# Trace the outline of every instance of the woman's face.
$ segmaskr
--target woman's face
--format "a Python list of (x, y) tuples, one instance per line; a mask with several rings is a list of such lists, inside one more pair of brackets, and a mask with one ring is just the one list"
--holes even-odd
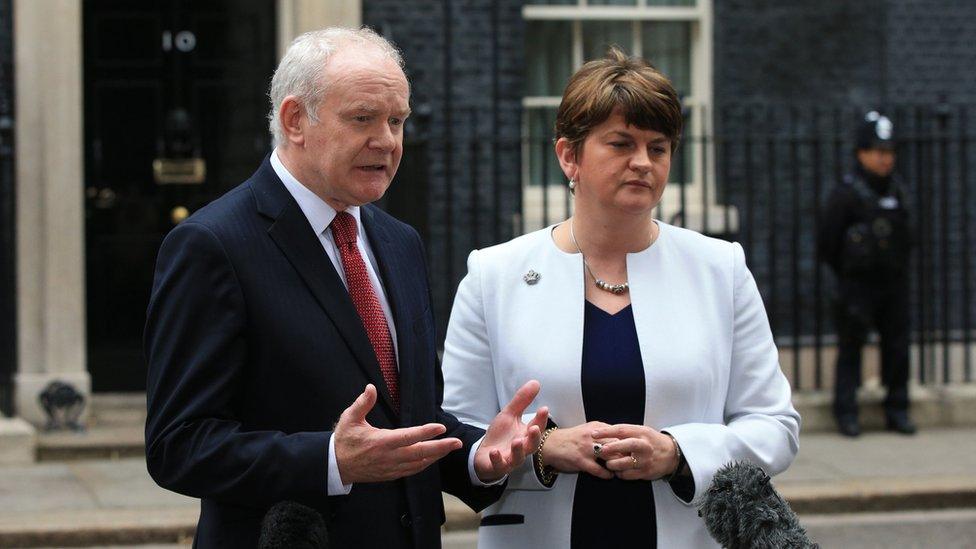
[(592, 129), (577, 152), (572, 151), (568, 141), (563, 138), (556, 142), (556, 151), (565, 175), (577, 181), (575, 193), (577, 203), (585, 201), (607, 210), (630, 214), (647, 214), (660, 202), (668, 179), (671, 161), (671, 140), (659, 131), (641, 129), (628, 125), (620, 111), (615, 111), (607, 120)]

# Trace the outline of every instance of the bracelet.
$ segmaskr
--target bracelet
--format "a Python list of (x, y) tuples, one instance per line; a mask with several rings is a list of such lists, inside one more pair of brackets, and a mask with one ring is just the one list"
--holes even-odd
[(544, 486), (549, 487), (553, 484), (558, 473), (550, 466), (545, 465), (544, 461), (543, 448), (547, 439), (552, 432), (558, 429), (558, 427), (551, 427), (545, 430), (541, 438), (539, 448), (534, 457), (534, 462), (538, 476)]
[(671, 482), (675, 477), (679, 475), (683, 467), (684, 457), (680, 446), (674, 436), (667, 432), (662, 432), (669, 437), (674, 444), (676, 452), (677, 464), (675, 470), (661, 478), (666, 482)]

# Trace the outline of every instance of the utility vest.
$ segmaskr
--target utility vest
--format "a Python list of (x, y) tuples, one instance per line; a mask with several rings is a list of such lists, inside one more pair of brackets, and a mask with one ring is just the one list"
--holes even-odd
[(845, 232), (841, 253), (841, 270), (844, 275), (854, 277), (874, 276), (880, 274), (903, 274), (907, 268), (911, 245), (911, 238), (908, 215), (903, 192), (896, 180), (892, 178), (890, 192), (883, 196), (878, 194), (859, 177), (849, 174), (845, 179), (845, 183), (850, 184), (861, 203), (864, 215), (863, 220), (849, 226)]

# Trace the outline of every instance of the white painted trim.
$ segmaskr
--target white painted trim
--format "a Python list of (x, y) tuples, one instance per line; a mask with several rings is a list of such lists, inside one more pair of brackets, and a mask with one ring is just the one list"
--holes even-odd
[(633, 20), (631, 27), (631, 35), (632, 39), (631, 44), (631, 51), (638, 56), (643, 56), (643, 41), (641, 20)]
[(277, 36), (277, 56), (280, 61), (296, 34), (294, 30), (297, 26), (296, 22), (295, 5), (295, 0), (278, 0), (276, 8), (277, 24), (276, 32)]
[(522, 105), (526, 108), (557, 108), (561, 102), (561, 98), (557, 96), (529, 96), (522, 99)]
[(293, 39), (304, 32), (334, 26), (357, 28), (362, 25), (362, 0), (277, 0), (278, 34), (278, 57), (282, 57)]
[(15, 92), (16, 236), (18, 370), (14, 377), (16, 412), (32, 421), (39, 410), (35, 388), (24, 383), (25, 378), (74, 378), (78, 389), (87, 395), (89, 382), (86, 368), (84, 226), (84, 196), (82, 66), (82, 0), (15, 0), (13, 7), (14, 22), (14, 80)]
[(546, 187), (536, 185), (532, 186), (523, 186), (522, 191), (524, 226), (525, 233), (546, 227), (545, 218), (543, 214), (544, 192), (548, 201), (548, 220), (549, 224), (560, 222), (571, 216), (574, 210), (574, 200), (571, 196), (568, 201), (569, 209), (565, 208), (567, 204), (566, 196), (569, 191), (565, 186), (550, 185)]
[[(633, 20), (634, 53), (642, 56), (641, 21), (688, 21), (691, 25), (691, 95), (683, 99), (683, 105), (694, 110), (689, 128), (684, 129), (689, 140), (683, 145), (693, 152), (695, 161), (691, 168), (690, 179), (683, 185), (669, 185), (662, 200), (665, 216), (669, 217), (679, 209), (681, 188), (685, 188), (685, 225), (691, 228), (708, 232), (718, 232), (724, 229), (724, 219), (728, 217), (731, 231), (738, 230), (738, 213), (735, 207), (717, 203), (715, 148), (713, 140), (702, 141), (701, 136), (712, 136), (713, 74), (713, 20), (712, 0), (699, 0), (695, 7), (671, 7), (647, 6), (645, 0), (641, 0), (638, 6), (589, 6), (582, 0), (578, 6), (523, 6), (523, 17), (527, 20), (571, 20), (573, 33), (572, 48), (573, 69), (577, 70), (583, 64), (582, 37), (582, 22), (588, 20)], [(530, 184), (529, 148), (523, 145), (523, 212), (526, 230), (540, 227), (541, 221), (536, 219), (542, 195), (542, 186)], [(522, 98), (523, 109), (557, 108), (562, 98), (555, 96), (531, 96)], [(703, 183), (708, 185), (707, 194), (708, 204), (703, 205)], [(568, 215), (564, 207), (559, 206), (560, 213)], [(527, 126), (523, 125), (523, 137), (527, 136)], [(704, 154), (705, 166), (701, 161)]]
[[(16, 235), (18, 372), (14, 376), (16, 413), (37, 424), (45, 419), (37, 404), (37, 391), (53, 379), (68, 380), (87, 396), (91, 392), (87, 361), (84, 242), (83, 42), (82, 38), (83, 0), (13, 0), (15, 88)], [(359, 27), (361, 23), (361, 0), (277, 0), (279, 56), (285, 51), (293, 38), (304, 31), (331, 26)]]
[[(561, 97), (557, 96), (527, 96), (522, 98), (522, 106), (525, 108), (557, 108), (561, 102)], [(684, 106), (693, 107), (701, 106), (701, 102), (693, 97), (686, 97), (683, 101)]]
[(647, 20), (674, 21), (694, 21), (700, 19), (705, 13), (702, 6), (690, 7), (644, 6), (558, 6), (524, 5), (523, 10), (523, 18), (527, 20)]
[(578, 20), (572, 21), (572, 61), (573, 71), (578, 70), (583, 65), (584, 59), (583, 35), (582, 30), (582, 21)]

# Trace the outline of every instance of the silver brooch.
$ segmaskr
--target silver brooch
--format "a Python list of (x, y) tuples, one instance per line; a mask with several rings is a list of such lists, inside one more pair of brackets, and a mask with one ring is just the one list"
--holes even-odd
[(534, 285), (541, 279), (541, 275), (533, 270), (529, 270), (523, 277), (523, 280), (529, 285)]

